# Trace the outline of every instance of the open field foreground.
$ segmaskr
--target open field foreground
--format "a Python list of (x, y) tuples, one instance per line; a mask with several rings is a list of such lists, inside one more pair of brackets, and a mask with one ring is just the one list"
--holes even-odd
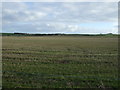
[(3, 43), (2, 52), (3, 74), (3, 88), (108, 88), (106, 87), (114, 88), (118, 87), (118, 57), (117, 59), (118, 53), (118, 38), (114, 36), (113, 37), (93, 36), (74, 36), (76, 37), (70, 36), (42, 36), (38, 37), (32, 36), (4, 36), (2, 37)]

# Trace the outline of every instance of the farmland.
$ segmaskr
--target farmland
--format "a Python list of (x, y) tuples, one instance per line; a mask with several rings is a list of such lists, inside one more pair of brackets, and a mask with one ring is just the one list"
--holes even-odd
[(3, 82), (3, 88), (110, 88), (114, 88), (118, 87), (118, 40), (117, 36), (63, 36), (37, 36), (39, 37), (33, 36), (3, 36), (2, 39), (3, 40), (2, 45), (2, 56)]

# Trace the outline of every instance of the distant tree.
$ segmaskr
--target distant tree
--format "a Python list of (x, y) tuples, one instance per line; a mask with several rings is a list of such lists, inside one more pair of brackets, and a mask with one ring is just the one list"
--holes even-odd
[(110, 35), (112, 35), (112, 33), (107, 33)]

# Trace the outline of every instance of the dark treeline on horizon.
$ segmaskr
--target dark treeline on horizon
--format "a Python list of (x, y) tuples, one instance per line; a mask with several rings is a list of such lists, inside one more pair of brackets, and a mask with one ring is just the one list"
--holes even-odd
[(23, 33), (1, 33), (0, 35), (5, 36), (115, 36), (119, 34), (106, 33), (108, 34), (67, 34), (61, 33), (47, 34), (37, 34)]

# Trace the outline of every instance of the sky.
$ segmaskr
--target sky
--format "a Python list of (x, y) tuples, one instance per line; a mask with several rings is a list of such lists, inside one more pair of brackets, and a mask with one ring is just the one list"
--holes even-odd
[(12, 33), (16, 32), (25, 33), (67, 33), (74, 34), (72, 33), (79, 34), (97, 34), (104, 33), (102, 34), (109, 33), (118, 33), (118, 3), (116, 2), (3, 2), (2, 5), (2, 32), (5, 33)]

